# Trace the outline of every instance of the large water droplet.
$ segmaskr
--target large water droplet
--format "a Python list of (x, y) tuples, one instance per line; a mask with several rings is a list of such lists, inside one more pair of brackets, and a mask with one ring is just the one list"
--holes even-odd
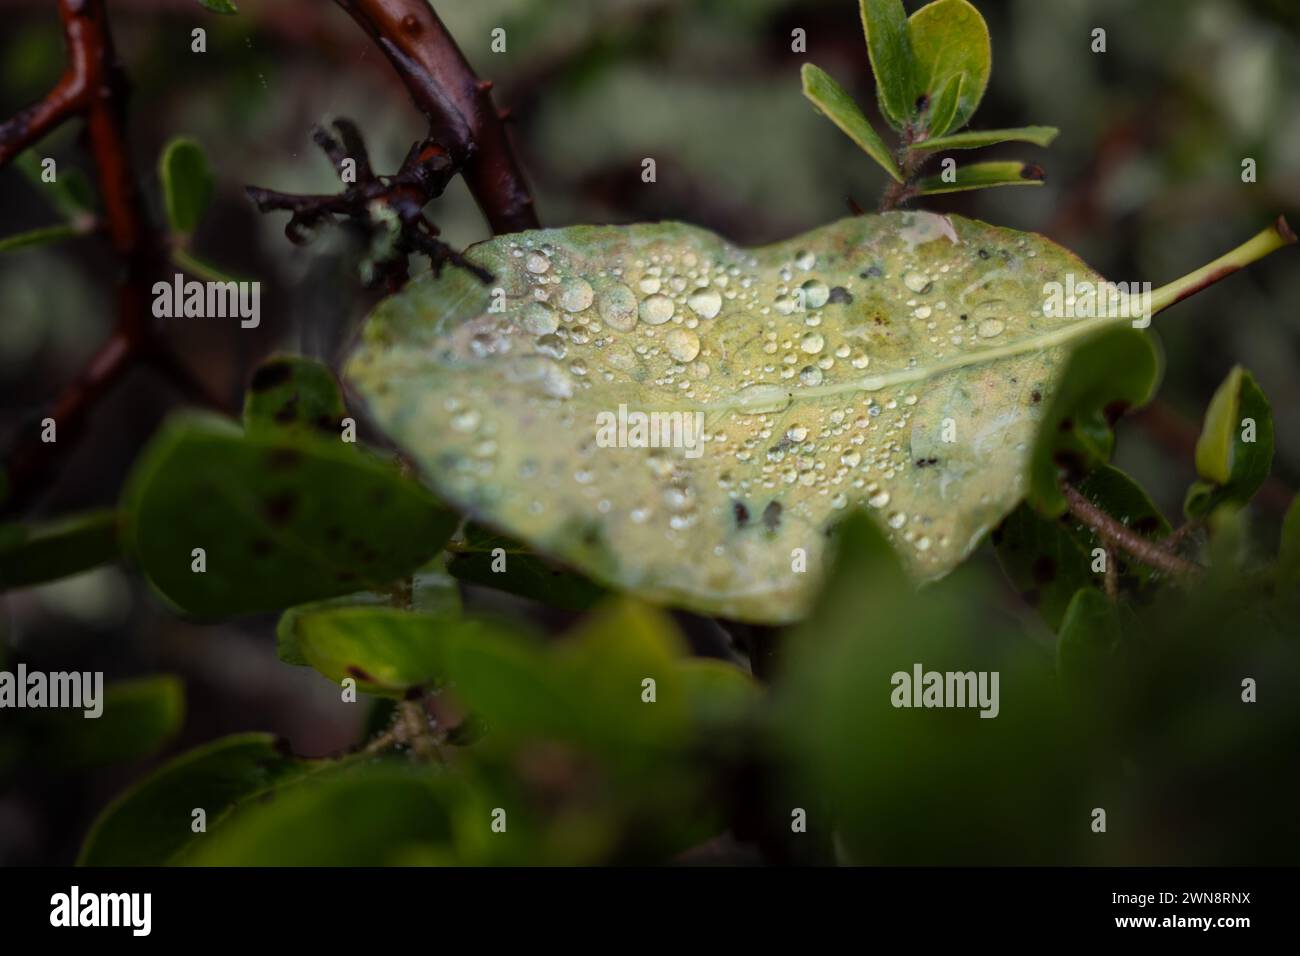
[(799, 286), (803, 294), (805, 307), (809, 309), (817, 309), (825, 305), (829, 298), (829, 289), (826, 283), (816, 279), (811, 279)]
[(698, 354), (700, 350), (700, 340), (694, 332), (683, 328), (678, 327), (670, 330), (665, 339), (665, 344), (670, 355), (679, 362), (691, 362)]
[(721, 309), (722, 299), (721, 294), (717, 289), (709, 288), (694, 293), (688, 299), (688, 306), (702, 318), (709, 319), (715, 318)]
[(791, 396), (782, 385), (770, 383), (757, 383), (745, 387), (737, 392), (734, 399), (737, 411), (747, 414), (765, 414), (783, 410), (791, 404)]
[(626, 285), (616, 284), (603, 289), (599, 295), (598, 307), (602, 320), (610, 327), (620, 331), (631, 331), (637, 324), (637, 300), (635, 294)]
[(592, 303), (594, 295), (591, 285), (583, 279), (569, 279), (562, 285), (559, 302), (562, 308), (571, 313), (577, 313), (586, 310)]
[(642, 302), (639, 310), (641, 319), (649, 325), (660, 325), (669, 321), (673, 316), (675, 309), (673, 301), (665, 295), (652, 295)]
[(824, 348), (825, 342), (824, 337), (819, 333), (815, 332), (811, 332), (804, 335), (800, 342), (800, 347), (803, 352), (807, 354), (818, 354)]
[(903, 283), (910, 290), (914, 292), (921, 293), (927, 291), (931, 283), (929, 276), (922, 272), (914, 271), (907, 271), (903, 277)]
[(548, 271), (551, 265), (549, 257), (540, 252), (535, 251), (528, 254), (526, 261), (526, 267), (529, 272), (540, 275)]
[(536, 335), (546, 335), (556, 331), (559, 324), (558, 318), (552, 308), (545, 303), (534, 301), (523, 307), (520, 314), (520, 323), (525, 330)]

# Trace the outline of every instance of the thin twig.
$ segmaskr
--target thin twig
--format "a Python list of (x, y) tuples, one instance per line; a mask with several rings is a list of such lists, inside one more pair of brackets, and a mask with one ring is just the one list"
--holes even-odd
[(1167, 550), (1158, 543), (1143, 537), (1121, 522), (1099, 508), (1080, 492), (1068, 483), (1062, 483), (1062, 490), (1067, 500), (1070, 513), (1083, 524), (1091, 529), (1107, 546), (1120, 549), (1143, 563), (1179, 577), (1194, 577), (1202, 571), (1201, 567)]
[(491, 97), (491, 83), (479, 79), (427, 0), (335, 0), (374, 40), (397, 71), (417, 108), (425, 114), (430, 124), (429, 139), (449, 152), (495, 235), (539, 227), (532, 197), (508, 140), (502, 118)]

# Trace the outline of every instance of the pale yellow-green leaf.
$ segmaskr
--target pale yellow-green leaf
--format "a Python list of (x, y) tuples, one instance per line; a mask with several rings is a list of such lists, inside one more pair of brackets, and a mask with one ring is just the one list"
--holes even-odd
[[(420, 465), (425, 479), (445, 500), (602, 582), (656, 600), (751, 621), (786, 621), (802, 615), (816, 592), (828, 526), (856, 505), (872, 511), (916, 576), (934, 578), (952, 569), (1023, 496), (1026, 465), (1035, 429), (1070, 343), (1111, 320), (1076, 320), (1042, 315), (1043, 285), (1072, 272), (1078, 282), (1099, 279), (1083, 262), (1046, 239), (953, 216), (899, 212), (846, 219), (776, 245), (745, 250), (699, 228), (673, 223), (540, 230), (499, 237), (467, 252), (496, 277), (487, 287), (460, 269), (417, 279), (374, 311), (345, 372), (379, 426)], [(684, 448), (600, 447), (596, 416), (626, 411), (703, 413), (707, 440), (694, 458)], [(501, 289), (503, 310), (492, 312), (493, 288)]]

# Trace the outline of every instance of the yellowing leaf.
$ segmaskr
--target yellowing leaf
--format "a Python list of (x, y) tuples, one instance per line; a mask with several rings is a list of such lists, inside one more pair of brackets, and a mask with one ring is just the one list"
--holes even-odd
[[(741, 249), (706, 231), (678, 224), (570, 228), (510, 235), (473, 247), (468, 256), (492, 272), (501, 297), (461, 270), (423, 277), (376, 309), (346, 374), (380, 426), (413, 457), (436, 492), (470, 514), (606, 583), (656, 600), (743, 619), (778, 622), (800, 616), (814, 593), (827, 529), (850, 507), (870, 509), (916, 575), (925, 578), (946, 574), (1023, 497), (1029, 450), (1069, 342), (1114, 321), (1043, 316), (1044, 284), (1072, 272), (1079, 283), (1099, 278), (1071, 253), (1037, 236), (924, 212), (850, 218), (764, 249)], [(688, 431), (665, 431), (680, 447), (616, 447), (621, 413), (623, 446), (635, 444), (630, 412), (676, 413), (682, 425), (701, 415), (707, 440), (691, 451)]]

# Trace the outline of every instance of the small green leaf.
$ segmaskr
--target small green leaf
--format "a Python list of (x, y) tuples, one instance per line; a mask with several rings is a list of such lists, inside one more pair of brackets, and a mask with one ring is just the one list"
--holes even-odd
[(210, 415), (184, 414), (172, 418), (138, 459), (123, 497), (127, 548), (160, 594), (184, 612), (207, 617), (271, 610), (367, 588), (383, 588), (441, 551), (458, 520), (423, 489), (356, 445), (286, 433), (243, 434), (232, 423)]
[[(214, 183), (204, 152), (196, 141), (183, 137), (176, 137), (167, 144), (160, 158), (159, 169), (168, 219), (173, 229), (186, 237), (196, 229), (212, 198)], [(235, 12), (232, 6), (229, 11), (219, 12)]]
[(117, 513), (111, 510), (102, 510), (30, 527), (11, 525), (0, 539), (0, 591), (63, 578), (113, 560), (118, 556)]
[(902, 183), (903, 177), (887, 147), (851, 98), (829, 75), (812, 64), (803, 64), (802, 73), (804, 95), (876, 162), (896, 181)]
[[(955, 107), (950, 108), (945, 104), (934, 109), (931, 116), (945, 120), (928, 127), (927, 134), (935, 137), (965, 125), (978, 106), (985, 92), (991, 68), (991, 46), (987, 25), (977, 9), (965, 0), (935, 0), (913, 13), (907, 22), (907, 33), (915, 65), (915, 84), (928, 98), (951, 97), (956, 100)], [(948, 83), (953, 76), (960, 80), (956, 85)]]
[(432, 686), (446, 674), (445, 657), (449, 642), (475, 638), (483, 627), (477, 622), (457, 617), (442, 616), (389, 607), (352, 606), (308, 611), (297, 610), (277, 632), (282, 660), (305, 662), (335, 684), (350, 676), (364, 693), (401, 698), (412, 688)]
[(53, 243), (85, 234), (86, 230), (78, 226), (67, 224), (61, 224), (31, 230), (23, 233), (0, 238), (0, 253), (10, 252), (29, 247)]
[(1274, 448), (1273, 425), (1269, 403), (1249, 372), (1236, 365), (1217, 390), (1210, 403), (1196, 448), (1195, 458), (1197, 471), (1202, 479), (1189, 489), (1184, 508), (1188, 518), (1202, 518), (1225, 502), (1243, 506), (1250, 500), (1269, 474)]
[(909, 44), (909, 34), (905, 11), (901, 0), (861, 0), (860, 12), (871, 65), (876, 80), (878, 99), (882, 114), (895, 129), (902, 131), (912, 119), (917, 94), (916, 85), (916, 67)]
[(1114, 659), (1121, 640), (1120, 621), (1115, 606), (1100, 592), (1090, 587), (1078, 591), (1070, 602), (1061, 625), (1057, 649), (1057, 667), (1062, 684), (1071, 691), (1094, 699), (1113, 679)]
[(39, 742), (37, 754), (41, 764), (60, 771), (81, 770), (134, 760), (157, 751), (180, 731), (185, 711), (184, 688), (179, 678), (167, 674), (116, 683), (104, 688), (101, 715), (96, 718), (85, 718), (82, 711), (64, 711), (40, 721), (35, 729)]
[[(272, 735), (256, 733), (226, 737), (179, 756), (117, 797), (98, 817), (85, 840), (78, 861), (79, 865), (106, 866), (162, 865), (172, 861), (192, 843), (199, 844), (211, 839), (217, 824), (239, 802), (283, 784), (325, 763), (286, 756)], [(205, 810), (208, 833), (193, 833), (194, 809)]]
[(463, 538), (448, 562), (447, 571), (459, 580), (521, 596), (550, 606), (571, 610), (587, 610), (610, 594), (607, 590), (584, 576), (524, 547), (516, 541), (500, 535), (483, 526), (471, 523), (466, 527)]
[(198, 3), (210, 11), (220, 14), (227, 15), (233, 15), (238, 13), (238, 9), (231, 0), (197, 0)]
[(1043, 184), (1045, 174), (1042, 168), (1034, 164), (1017, 161), (994, 161), (957, 166), (953, 173), (952, 181), (947, 181), (942, 174), (928, 177), (919, 181), (916, 188), (918, 195), (933, 195), (1002, 186), (1021, 185), (1037, 186)]
[(1043, 514), (1056, 515), (1065, 511), (1067, 503), (1058, 485), (1062, 469), (1074, 474), (1086, 474), (1092, 466), (1109, 458), (1113, 445), (1113, 424), (1126, 410), (1143, 405), (1155, 392), (1162, 364), (1150, 338), (1138, 329), (1121, 327), (1104, 330), (1078, 345), (1069, 356), (1062, 377), (1040, 423), (1030, 456), (1028, 475), (1028, 501)]
[(41, 159), (34, 150), (28, 150), (19, 156), (14, 163), (43, 194), (60, 214), (71, 224), (76, 224), (93, 216), (95, 209), (95, 195), (94, 188), (83, 171), (76, 167), (66, 167), (57, 174), (54, 182), (47, 182), (42, 177)]
[(971, 131), (932, 138), (913, 144), (913, 149), (924, 150), (940, 150), (980, 148), (1006, 142), (1026, 142), (1045, 147), (1051, 143), (1059, 133), (1059, 128), (1044, 126), (1031, 126), (1023, 128)]
[(311, 432), (337, 439), (341, 436), (341, 421), (347, 413), (337, 379), (332, 371), (320, 362), (300, 356), (278, 355), (264, 360), (253, 373), (245, 398), (242, 421), (248, 435), (285, 429)]

